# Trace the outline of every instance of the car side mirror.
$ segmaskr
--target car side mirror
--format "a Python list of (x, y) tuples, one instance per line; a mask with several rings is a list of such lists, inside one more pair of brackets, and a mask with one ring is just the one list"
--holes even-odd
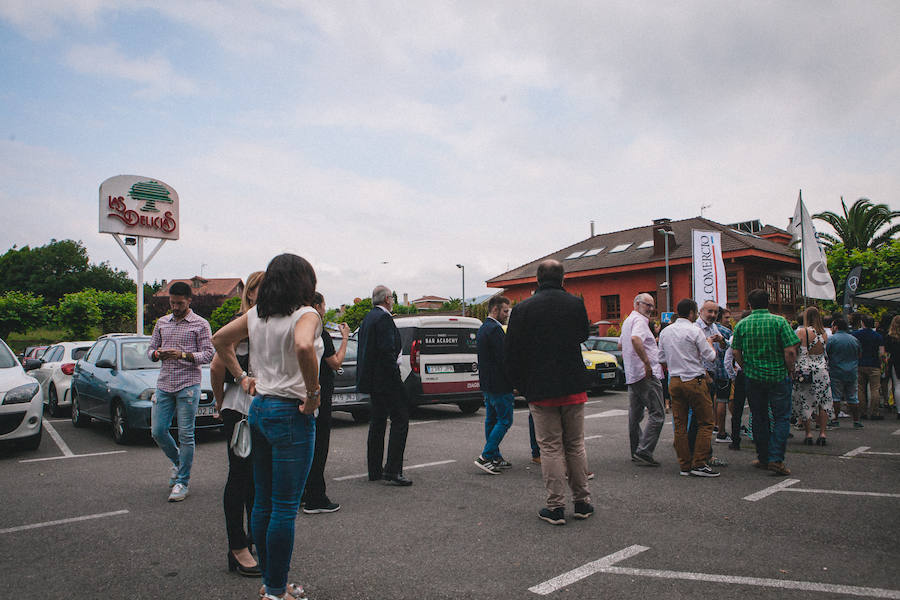
[(115, 365), (114, 362), (108, 359), (102, 359), (97, 361), (96, 367), (100, 368), (115, 369)]
[(35, 370), (39, 368), (43, 365), (43, 361), (40, 359), (26, 359), (24, 366), (25, 371)]

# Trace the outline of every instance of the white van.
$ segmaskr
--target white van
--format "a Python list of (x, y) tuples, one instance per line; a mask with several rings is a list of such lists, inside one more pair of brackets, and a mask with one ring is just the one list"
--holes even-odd
[(478, 375), (476, 335), (482, 323), (479, 319), (467, 317), (441, 316), (421, 316), (395, 317), (402, 341), (402, 351), (399, 362), (401, 375), (412, 406), (440, 403), (456, 403), (465, 414), (475, 413), (483, 404)]

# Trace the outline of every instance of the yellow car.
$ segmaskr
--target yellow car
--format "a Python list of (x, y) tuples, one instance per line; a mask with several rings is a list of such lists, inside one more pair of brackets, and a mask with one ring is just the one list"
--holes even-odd
[(607, 352), (596, 350), (590, 350), (583, 342), (581, 346), (584, 363), (589, 375), (590, 387), (591, 391), (601, 391), (615, 387), (617, 370), (617, 362), (615, 357)]

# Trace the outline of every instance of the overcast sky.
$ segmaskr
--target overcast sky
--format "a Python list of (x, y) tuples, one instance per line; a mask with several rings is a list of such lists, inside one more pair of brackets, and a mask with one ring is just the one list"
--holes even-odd
[(310, 259), (329, 307), (368, 295), (378, 282), (414, 297), (429, 294), (460, 297), (460, 262), (466, 266), (466, 297), (488, 292), (484, 280), (587, 237), (593, 219), (598, 233), (642, 225), (657, 217), (686, 218), (701, 214), (723, 223), (755, 219), (785, 228), (801, 188), (810, 211), (840, 210), (839, 197), (900, 205), (900, 6), (899, 2), (564, 2), (374, 2), (210, 1), (3, 0), (0, 4), (0, 200), (4, 216), (0, 249), (67, 238), (83, 240), (92, 259), (135, 271), (109, 234), (98, 234), (98, 185), (115, 174), (158, 177), (181, 195), (181, 240), (167, 243), (145, 271), (148, 280), (204, 275), (245, 277), (285, 250)]

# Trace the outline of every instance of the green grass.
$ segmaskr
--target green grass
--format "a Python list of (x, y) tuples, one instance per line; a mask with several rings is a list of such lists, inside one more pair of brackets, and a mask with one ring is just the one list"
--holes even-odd
[[(57, 342), (66, 341), (78, 341), (69, 334), (68, 331), (61, 329), (41, 328), (30, 331), (26, 334), (12, 333), (6, 340), (7, 343), (14, 352), (22, 352), (27, 346), (44, 345), (49, 345)], [(99, 328), (92, 328), (85, 339), (90, 340), (95, 340), (102, 333)]]

